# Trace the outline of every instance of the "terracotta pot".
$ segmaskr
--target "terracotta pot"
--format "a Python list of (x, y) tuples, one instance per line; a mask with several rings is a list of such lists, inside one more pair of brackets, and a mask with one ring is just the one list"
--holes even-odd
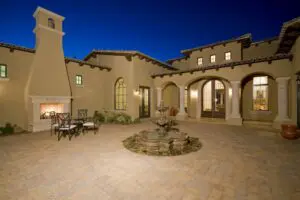
[(295, 139), (299, 138), (300, 134), (299, 136), (300, 131), (298, 130), (297, 132), (297, 125), (291, 124), (282, 124), (281, 126), (282, 130), (281, 133), (282, 137), (286, 138), (287, 139)]

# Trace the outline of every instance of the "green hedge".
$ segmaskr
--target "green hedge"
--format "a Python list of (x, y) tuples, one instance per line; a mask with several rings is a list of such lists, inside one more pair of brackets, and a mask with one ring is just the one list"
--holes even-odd
[(0, 127), (0, 134), (2, 135), (6, 135), (14, 133), (14, 128), (10, 123), (6, 123), (4, 127)]
[(125, 113), (121, 112), (106, 111), (104, 112), (95, 111), (94, 116), (95, 121), (99, 123), (106, 123), (123, 124), (128, 124), (139, 123), (141, 119), (137, 118), (133, 120), (131, 116)]

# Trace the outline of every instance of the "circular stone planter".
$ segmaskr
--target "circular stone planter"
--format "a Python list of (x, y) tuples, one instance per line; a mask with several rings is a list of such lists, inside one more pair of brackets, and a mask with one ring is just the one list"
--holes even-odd
[(292, 140), (296, 139), (300, 137), (300, 130), (297, 130), (297, 125), (291, 124), (282, 124), (281, 127), (282, 129), (281, 134), (283, 138), (287, 139)]

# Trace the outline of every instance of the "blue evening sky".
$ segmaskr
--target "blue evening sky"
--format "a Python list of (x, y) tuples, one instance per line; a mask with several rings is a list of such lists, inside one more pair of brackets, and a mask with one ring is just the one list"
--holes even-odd
[(33, 32), (35, 22), (32, 16), (37, 6), (41, 6), (66, 17), (63, 28), (65, 33), (64, 40), (64, 51), (66, 56), (82, 58), (93, 49), (138, 50), (163, 61), (172, 58), (180, 56), (180, 50), (196, 47), (202, 45), (232, 38), (250, 32), (255, 40), (259, 40), (279, 35), (282, 23), (296, 17), (300, 16), (300, 0), (281, 0), (265, 1), (261, 0), (241, 1), (205, 1), (201, 0), (195, 1), (183, 0), (179, 1), (165, 0), (156, 1), (134, 0), (123, 1), (111, 0), (82, 0), (78, 1), (64, 0), (25, 1), (0, 0), (1, 15), (0, 20), (1, 27), (0, 36), (0, 41), (33, 48), (35, 44), (35, 38)]

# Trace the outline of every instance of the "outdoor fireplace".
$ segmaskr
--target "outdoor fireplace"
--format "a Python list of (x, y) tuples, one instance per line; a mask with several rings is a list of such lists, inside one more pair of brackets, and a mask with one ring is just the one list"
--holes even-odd
[(58, 113), (62, 113), (64, 109), (63, 110), (64, 106), (62, 103), (41, 103), (40, 106), (40, 119), (50, 119), (50, 113), (53, 112)]
[(33, 112), (29, 112), (29, 131), (36, 132), (38, 131), (49, 130), (51, 126), (50, 112), (53, 111), (56, 113), (63, 113), (70, 112), (70, 103), (71, 97), (65, 96), (31, 96), (31, 103), (32, 103), (29, 108), (31, 108)]

